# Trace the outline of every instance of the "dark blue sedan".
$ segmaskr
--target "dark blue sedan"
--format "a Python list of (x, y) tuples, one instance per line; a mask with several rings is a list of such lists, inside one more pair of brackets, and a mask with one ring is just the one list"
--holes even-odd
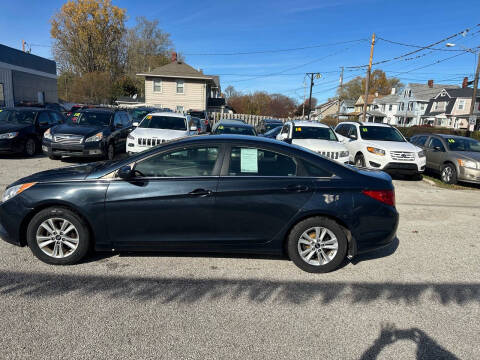
[(326, 272), (337, 268), (345, 258), (389, 244), (395, 237), (398, 221), (391, 178), (383, 172), (361, 170), (341, 165), (303, 148), (264, 138), (230, 135), (191, 137), (163, 144), (124, 160), (94, 163), (41, 172), (19, 180), (7, 187), (0, 205), (0, 235), (4, 240), (20, 246), (28, 245), (36, 257), (49, 264), (73, 264), (84, 258), (90, 248), (100, 251), (161, 251), (218, 253), (287, 254), (298, 267), (308, 272)]

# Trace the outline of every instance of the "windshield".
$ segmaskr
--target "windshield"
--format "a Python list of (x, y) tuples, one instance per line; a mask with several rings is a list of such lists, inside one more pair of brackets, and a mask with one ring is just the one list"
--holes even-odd
[(145, 116), (154, 111), (149, 109), (150, 110), (132, 110), (130, 113), (132, 117), (134, 122), (140, 122)]
[(35, 116), (35, 112), (33, 111), (26, 111), (4, 110), (0, 110), (0, 123), (23, 124), (33, 124), (34, 122)]
[(148, 115), (139, 125), (140, 128), (150, 128), (161, 129), (176, 130), (185, 131), (187, 130), (186, 119), (182, 117), (158, 116)]
[(204, 119), (205, 117), (205, 113), (200, 111), (193, 111), (189, 112), (189, 116), (190, 114), (192, 118), (193, 117)]
[(293, 130), (292, 139), (317, 139), (333, 141), (337, 141), (337, 138), (333, 130), (327, 127), (317, 127), (299, 126), (295, 126)]
[(480, 152), (480, 142), (474, 139), (458, 138), (447, 138), (446, 141), (448, 145), (449, 150), (452, 151), (475, 152)]
[(246, 135), (250, 135), (255, 136), (256, 134), (253, 128), (253, 127), (242, 126), (220, 125), (215, 129), (214, 134), (233, 134)]
[(67, 119), (67, 123), (72, 125), (87, 126), (110, 126), (110, 119), (112, 114), (108, 112), (83, 112), (81, 113), (74, 113)]
[(283, 124), (279, 122), (280, 123), (266, 123), (265, 126), (265, 131), (267, 132), (275, 128), (283, 125)]
[(360, 126), (360, 130), (361, 138), (367, 140), (389, 141), (396, 142), (405, 142), (405, 140), (401, 134), (398, 130), (392, 127), (376, 126)]

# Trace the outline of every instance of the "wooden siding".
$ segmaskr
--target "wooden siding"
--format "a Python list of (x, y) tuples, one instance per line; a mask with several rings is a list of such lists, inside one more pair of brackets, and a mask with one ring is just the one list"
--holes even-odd
[[(164, 108), (168, 108), (175, 110), (177, 106), (183, 106), (184, 110), (186, 111), (190, 109), (205, 110), (206, 106), (206, 84), (205, 80), (185, 79), (178, 79), (184, 81), (184, 94), (176, 94), (176, 78), (147, 77), (145, 80), (145, 104), (153, 106), (160, 106)], [(162, 79), (162, 88), (160, 92), (153, 92), (153, 79)]]

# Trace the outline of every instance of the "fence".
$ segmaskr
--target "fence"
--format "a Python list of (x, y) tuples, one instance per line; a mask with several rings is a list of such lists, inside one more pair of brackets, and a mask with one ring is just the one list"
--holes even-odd
[(209, 118), (213, 120), (213, 124), (221, 120), (227, 119), (240, 120), (252, 125), (257, 126), (261, 120), (268, 119), (272, 119), (272, 118), (280, 120), (284, 122), (295, 120), (304, 120), (307, 118), (305, 117), (280, 118), (269, 116), (252, 115), (246, 114), (237, 114), (224, 112), (223, 114), (220, 112), (209, 112), (208, 114)]

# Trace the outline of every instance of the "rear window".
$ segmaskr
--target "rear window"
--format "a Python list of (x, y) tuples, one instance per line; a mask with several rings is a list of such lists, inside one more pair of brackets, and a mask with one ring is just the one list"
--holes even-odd
[(317, 139), (333, 141), (337, 141), (337, 138), (333, 130), (329, 128), (319, 127), (298, 126), (294, 126), (292, 136), (293, 139)]
[(240, 126), (220, 125), (215, 129), (214, 134), (232, 134), (247, 135), (251, 135), (255, 136), (256, 134), (253, 128), (253, 127)]
[(33, 124), (35, 119), (35, 116), (36, 112), (32, 111), (27, 111), (5, 110), (1, 110), (0, 108), (0, 123), (24, 124)]
[(158, 116), (152, 115), (148, 115), (139, 125), (140, 128), (149, 128), (162, 129), (173, 130), (186, 131), (187, 129), (186, 119), (182, 117)]

